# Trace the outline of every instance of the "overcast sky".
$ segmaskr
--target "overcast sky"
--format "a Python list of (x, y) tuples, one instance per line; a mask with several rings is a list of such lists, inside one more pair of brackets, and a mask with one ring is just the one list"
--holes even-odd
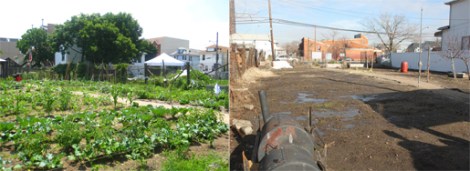
[[(402, 15), (406, 17), (409, 22), (419, 26), (420, 22), (420, 9), (423, 8), (423, 40), (435, 40), (433, 35), (437, 28), (448, 24), (449, 12), (449, 6), (444, 4), (451, 0), (271, 0), (272, 6), (272, 17), (312, 24), (342, 28), (361, 30), (367, 30), (361, 24), (369, 18), (376, 17), (383, 13), (388, 13), (392, 15)], [(236, 0), (235, 4), (237, 20), (253, 18), (254, 19), (268, 17), (268, 7), (267, 0)], [(281, 43), (293, 41), (300, 41), (302, 37), (306, 36), (313, 39), (314, 35), (313, 28), (277, 24), (273, 24), (274, 34), (274, 38)], [(264, 23), (252, 24), (237, 25), (237, 33), (269, 34), (269, 24)], [(322, 29), (317, 29), (317, 39), (322, 39), (331, 31)], [(350, 38), (357, 33), (351, 32), (339, 32), (339, 34)], [(370, 41), (375, 42), (379, 42), (376, 36), (366, 34)]]
[(82, 13), (86, 14), (97, 13), (104, 14), (108, 12), (116, 13), (120, 12), (124, 12), (132, 14), (133, 18), (137, 20), (143, 29), (142, 38), (151, 38), (163, 36), (167, 36), (190, 40), (190, 48), (203, 49), (207, 46), (216, 42), (216, 32), (219, 32), (219, 45), (228, 46), (229, 37), (228, 34), (228, 1), (224, 0), (134, 0), (82, 0), (78, 1), (66, 0), (14, 0), (2, 2), (0, 13), (0, 37), (15, 38), (19, 38), (32, 26), (39, 27), (43, 18), (45, 23), (62, 24), (73, 16)]

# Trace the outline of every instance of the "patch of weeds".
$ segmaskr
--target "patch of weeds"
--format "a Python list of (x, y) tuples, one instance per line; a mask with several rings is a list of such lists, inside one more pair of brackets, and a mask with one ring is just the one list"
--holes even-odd
[(339, 107), (343, 106), (341, 103), (333, 101), (328, 101), (330, 102), (319, 103), (314, 105), (313, 107), (317, 109), (326, 109), (333, 110)]
[(229, 170), (228, 161), (223, 159), (225, 158), (214, 153), (210, 153), (206, 155), (200, 155), (196, 156), (193, 154), (185, 154), (178, 151), (173, 151), (165, 153), (167, 160), (163, 163), (162, 170), (165, 171), (183, 170), (204, 171), (224, 171)]

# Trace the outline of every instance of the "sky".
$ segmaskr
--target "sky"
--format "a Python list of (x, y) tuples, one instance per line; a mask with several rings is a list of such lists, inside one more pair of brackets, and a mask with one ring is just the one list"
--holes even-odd
[[(434, 34), (438, 28), (449, 24), (449, 6), (443, 3), (451, 0), (271, 0), (271, 4), (272, 18), (281, 19), (317, 25), (359, 30), (367, 30), (362, 24), (369, 19), (377, 17), (382, 14), (387, 13), (393, 16), (398, 15), (405, 16), (408, 22), (417, 25), (417, 34), (419, 32), (421, 8), (423, 9), (422, 32), (423, 41), (428, 40), (435, 40)], [(236, 19), (238, 23), (242, 20), (254, 20), (265, 19), (269, 17), (267, 0), (235, 0)], [(273, 23), (274, 37), (276, 41), (282, 44), (293, 41), (300, 41), (302, 37), (315, 38), (315, 33), (314, 28), (279, 24)], [(256, 34), (269, 34), (269, 23), (258, 23), (256, 24), (237, 24), (237, 33)], [(332, 31), (323, 29), (316, 28), (316, 40), (327, 39)], [(352, 37), (359, 32), (348, 32), (338, 31), (339, 37), (354, 38)], [(370, 44), (378, 43), (379, 39), (374, 34), (365, 34), (369, 39)], [(406, 42), (402, 44), (402, 48), (407, 46), (410, 42)]]
[(215, 44), (217, 31), (219, 36), (219, 45), (224, 46), (228, 46), (229, 38), (228, 34), (229, 22), (228, 1), (222, 0), (126, 0), (82, 0), (78, 1), (66, 0), (43, 0), (39, 1), (31, 0), (15, 0), (3, 2), (0, 12), (0, 37), (15, 38), (20, 38), (29, 28), (41, 26), (43, 19), (46, 26), (47, 23), (58, 24), (62, 24), (73, 16), (81, 14), (88, 14), (97, 13), (104, 14), (109, 12), (114, 13), (124, 12), (129, 13), (135, 18), (143, 29), (142, 38), (152, 38), (166, 36), (189, 40), (190, 42), (190, 48), (203, 49), (210, 45)]

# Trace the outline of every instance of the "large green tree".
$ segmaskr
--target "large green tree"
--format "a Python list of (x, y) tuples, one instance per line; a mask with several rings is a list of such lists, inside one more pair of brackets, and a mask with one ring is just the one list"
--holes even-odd
[(72, 50), (81, 53), (83, 59), (96, 63), (128, 63), (140, 56), (142, 52), (147, 52), (148, 48), (141, 38), (142, 29), (138, 23), (130, 14), (124, 13), (114, 14), (108, 13), (103, 16), (99, 14), (93, 14), (89, 15), (83, 14), (73, 17), (62, 25), (57, 26), (54, 36), (54, 46), (58, 51), (61, 44), (68, 50)]
[(54, 59), (54, 50), (51, 43), (51, 36), (48, 35), (46, 30), (39, 28), (33, 28), (28, 30), (24, 35), (23, 33), (21, 40), (18, 41), (16, 46), (25, 56), (25, 62), (27, 61), (30, 50), (32, 50), (32, 62), (33, 66), (51, 65)]

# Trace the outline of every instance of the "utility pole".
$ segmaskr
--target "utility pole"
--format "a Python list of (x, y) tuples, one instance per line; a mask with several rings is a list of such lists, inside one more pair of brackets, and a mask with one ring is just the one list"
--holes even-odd
[(430, 76), (430, 52), (432, 49), (430, 46), (428, 49), (427, 67), (427, 82), (429, 82)]
[(216, 70), (215, 73), (217, 79), (218, 77), (218, 70), (219, 66), (218, 62), (219, 60), (219, 56), (218, 49), (219, 51), (218, 44), (218, 31), (216, 34), (216, 48), (215, 46), (216, 54), (216, 62), (215, 66)]
[[(316, 26), (314, 27), (314, 52), (316, 52), (317, 51), (317, 48), (316, 48)], [(312, 58), (312, 59), (314, 59)], [(313, 56), (312, 57), (313, 57)], [(322, 58), (322, 57), (321, 57)], [(321, 61), (321, 60), (320, 61)]]
[(230, 11), (229, 17), (230, 15), (230, 27), (229, 34), (231, 35), (235, 33), (236, 33), (235, 14), (235, 5), (234, 0), (230, 0), (229, 6), (230, 10), (229, 13)]
[(316, 46), (316, 40), (317, 42), (316, 37), (316, 25), (314, 28), (314, 39), (315, 53), (317, 49)]
[(304, 53), (307, 53), (303, 55), (307, 57), (307, 60), (309, 55), (311, 60), (312, 58), (313, 60), (313, 56), (311, 56), (312, 52), (311, 54), (310, 47), (310, 39), (307, 37), (306, 36), (307, 40), (307, 49), (304, 49)]
[(275, 57), (274, 40), (273, 35), (272, 20), (271, 9), (271, 5), (270, 0), (268, 0), (269, 14), (270, 27), (271, 43), (272, 57), (272, 61), (275, 61), (276, 58)]
[(419, 47), (419, 60), (418, 65), (419, 69), (418, 84), (418, 89), (420, 85), (421, 72), (421, 68), (422, 62), (421, 62), (422, 46), (422, 19), (423, 9), (421, 8), (420, 26), (420, 35), (419, 40), (420, 38)]

